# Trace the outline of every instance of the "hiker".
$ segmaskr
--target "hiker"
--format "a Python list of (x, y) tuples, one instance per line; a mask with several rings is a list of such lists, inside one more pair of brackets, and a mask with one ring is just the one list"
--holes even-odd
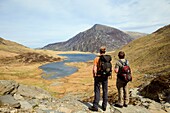
[[(111, 74), (112, 69), (111, 64), (111, 56), (109, 55), (105, 55), (106, 49), (106, 47), (102, 46), (100, 49), (100, 55), (95, 58), (94, 61), (93, 69), (94, 85), (94, 97), (93, 106), (89, 108), (90, 110), (94, 111), (98, 111), (98, 106), (100, 98), (100, 83), (102, 86), (103, 95), (102, 110), (105, 111), (106, 111), (107, 104), (108, 98), (108, 76), (112, 75)], [(104, 67), (108, 67), (106, 68), (110, 71), (105, 71)], [(103, 67), (101, 66), (103, 63), (103, 66), (106, 65), (108, 66)]]
[(122, 51), (121, 50), (118, 54), (119, 59), (116, 63), (114, 71), (115, 71), (116, 74), (117, 72), (117, 78), (116, 85), (118, 92), (118, 103), (114, 105), (117, 107), (118, 107), (122, 108), (123, 106), (126, 107), (128, 106), (129, 100), (129, 96), (128, 83), (129, 82), (125, 81), (121, 75), (121, 70), (124, 64), (127, 64), (125, 65), (129, 66), (129, 64), (128, 60), (125, 59), (125, 53)]

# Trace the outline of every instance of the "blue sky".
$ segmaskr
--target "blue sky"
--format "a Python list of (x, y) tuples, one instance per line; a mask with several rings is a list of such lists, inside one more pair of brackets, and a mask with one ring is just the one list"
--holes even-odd
[(147, 33), (151, 33), (159, 28), (164, 26), (170, 24), (170, 0), (0, 0), (0, 37), (13, 41), (17, 42), (31, 48), (35, 48), (42, 47), (50, 43), (65, 41), (71, 38), (80, 32), (84, 31), (90, 28), (95, 24), (101, 24), (113, 27), (125, 31), (133, 31)]

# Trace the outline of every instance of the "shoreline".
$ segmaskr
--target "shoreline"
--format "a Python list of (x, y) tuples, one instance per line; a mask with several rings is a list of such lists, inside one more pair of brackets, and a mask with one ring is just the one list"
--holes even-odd
[[(52, 94), (53, 96), (58, 97), (64, 96), (63, 93), (63, 87), (62, 89), (60, 85), (60, 90), (54, 90), (56, 86), (56, 84), (61, 84), (61, 83), (65, 85), (64, 87), (65, 90), (67, 90), (67, 88), (65, 86), (68, 86), (65, 84), (70, 84), (66, 81), (70, 81), (65, 79), (72, 79), (72, 76), (76, 76), (74, 74), (61, 78), (49, 80), (47, 80), (41, 77), (43, 70), (39, 68), (41, 66), (52, 62), (48, 62), (42, 63), (41, 62), (35, 63), (27, 64), (19, 62), (10, 62), (12, 63), (5, 65), (7, 64), (1, 64), (0, 67), (0, 79), (3, 80), (13, 80), (19, 83), (31, 86), (31, 85), (40, 87), (46, 90)], [(66, 54), (64, 53), (71, 54), (76, 54), (74, 53), (81, 54), (89, 54), (89, 52), (74, 52), (76, 51), (70, 52), (62, 52), (50, 51), (38, 50), (34, 50), (37, 52), (43, 54), (47, 54), (55, 57), (59, 57), (63, 60), (66, 58), (58, 54)], [(79, 71), (79, 67), (77, 72), (74, 72), (77, 74)], [(75, 92), (74, 89), (71, 91)], [(70, 77), (71, 75), (71, 78)]]
[[(77, 67), (78, 69), (78, 71), (68, 76), (67, 76), (60, 78), (49, 80), (47, 80), (41, 77), (41, 75), (43, 72), (43, 70), (39, 68), (41, 66), (49, 63), (51, 62), (41, 63), (30, 64), (26, 65), (21, 63), (19, 64), (15, 64), (19, 66), (19, 68), (12, 64), (11, 66), (7, 66), (8, 70), (8, 77), (1, 77), (0, 79), (10, 80), (14, 80), (20, 83), (28, 85), (32, 85), (40, 87), (46, 90), (51, 93), (51, 94), (57, 98), (61, 98), (62, 97), (66, 94), (70, 93), (74, 93), (74, 92), (78, 94), (81, 93), (89, 93), (88, 96), (93, 96), (93, 82), (92, 71), (93, 61), (89, 61), (87, 62), (73, 63), (69, 63), (66, 65)], [(116, 76), (113, 72), (112, 78), (113, 79), (109, 80), (109, 92), (111, 93), (117, 91), (116, 88)], [(59, 56), (60, 58), (62, 57), (57, 54), (65, 54), (65, 52), (59, 52), (53, 51), (55, 52), (50, 52), (50, 56), (52, 54), (57, 57)], [(76, 52), (74, 52), (67, 52), (67, 54), (72, 54)], [(18, 72), (15, 74), (11, 75), (11, 72)], [(3, 70), (2, 67), (3, 66), (0, 66), (0, 70)], [(48, 52), (46, 51), (40, 51), (44, 53)], [(80, 54), (84, 52), (79, 52), (76, 54)], [(114, 59), (112, 62), (114, 66)], [(63, 59), (62, 60), (65, 58), (63, 57), (62, 56)], [(11, 68), (16, 67), (13, 69)]]

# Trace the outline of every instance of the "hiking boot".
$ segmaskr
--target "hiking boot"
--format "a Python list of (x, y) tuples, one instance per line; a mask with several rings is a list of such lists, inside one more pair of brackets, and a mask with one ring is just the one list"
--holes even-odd
[(113, 105), (116, 107), (122, 108), (124, 106), (117, 104)]
[(96, 108), (93, 106), (89, 108), (89, 110), (94, 111), (98, 111), (98, 108)]
[(104, 107), (101, 108), (103, 109), (101, 110), (106, 111), (106, 108)]
[(106, 106), (103, 106), (102, 104), (102, 110), (105, 111), (106, 111)]
[(128, 105), (126, 104), (122, 105), (125, 107), (128, 107)]

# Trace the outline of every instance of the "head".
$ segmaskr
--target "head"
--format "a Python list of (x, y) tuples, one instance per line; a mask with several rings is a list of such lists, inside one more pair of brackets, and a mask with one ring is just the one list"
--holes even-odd
[(100, 48), (100, 54), (105, 54), (106, 50), (106, 48), (107, 47), (103, 46), (101, 47)]
[(125, 53), (122, 51), (121, 50), (118, 54), (119, 59), (124, 59), (125, 57)]

